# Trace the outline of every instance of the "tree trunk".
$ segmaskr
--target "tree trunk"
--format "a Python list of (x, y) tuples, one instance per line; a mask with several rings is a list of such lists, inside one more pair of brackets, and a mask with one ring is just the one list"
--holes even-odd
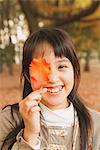
[(21, 8), (25, 15), (28, 25), (30, 33), (32, 33), (36, 28), (37, 30), (38, 25), (37, 18), (36, 8), (32, 5), (31, 6), (31, 2), (28, 0), (19, 0), (19, 1)]

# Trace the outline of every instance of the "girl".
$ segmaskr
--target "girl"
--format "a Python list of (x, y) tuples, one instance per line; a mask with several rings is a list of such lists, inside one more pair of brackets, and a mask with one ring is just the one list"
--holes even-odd
[(2, 110), (0, 114), (0, 146), (2, 150), (100, 150), (100, 141), (99, 143), (100, 135), (100, 128), (99, 124), (100, 122), (100, 118), (99, 113), (92, 110), (87, 109), (82, 102), (77, 92), (80, 78), (80, 68), (79, 64), (73, 44), (66, 32), (60, 29), (54, 28), (48, 28), (46, 29), (42, 29), (36, 32), (29, 36), (24, 45), (23, 53), (22, 68), (22, 75), (24, 79), (23, 96), (23, 100), (18, 104), (11, 106), (9, 106)]

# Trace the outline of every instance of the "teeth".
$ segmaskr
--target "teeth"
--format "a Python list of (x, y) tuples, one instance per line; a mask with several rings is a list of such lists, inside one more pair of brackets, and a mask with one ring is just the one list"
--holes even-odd
[(59, 92), (62, 88), (61, 86), (58, 90), (58, 88), (50, 89), (48, 89), (48, 92), (53, 92), (51, 93), (55, 92)]

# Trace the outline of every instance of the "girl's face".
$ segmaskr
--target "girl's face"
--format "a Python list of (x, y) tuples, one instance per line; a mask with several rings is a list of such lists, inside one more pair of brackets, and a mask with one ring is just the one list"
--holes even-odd
[(42, 98), (41, 103), (42, 103), (49, 108), (53, 110), (58, 109), (60, 109), (68, 107), (68, 103), (67, 98), (71, 91), (73, 87), (74, 83), (74, 74), (73, 67), (70, 61), (65, 57), (55, 57), (54, 51), (53, 47), (49, 44), (45, 42), (45, 43), (40, 44), (36, 47), (35, 52), (33, 57), (38, 58), (43, 57), (46, 61), (46, 62), (50, 64), (51, 70), (51, 72), (48, 78), (49, 78), (47, 85), (45, 87), (47, 88), (47, 92), (42, 95)]

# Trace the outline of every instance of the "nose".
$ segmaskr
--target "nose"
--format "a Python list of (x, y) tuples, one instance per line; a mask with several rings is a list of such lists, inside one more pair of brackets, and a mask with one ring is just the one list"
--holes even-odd
[(48, 77), (50, 83), (53, 83), (58, 81), (59, 80), (59, 76), (57, 72), (57, 71), (51, 69), (51, 72), (49, 76)]

